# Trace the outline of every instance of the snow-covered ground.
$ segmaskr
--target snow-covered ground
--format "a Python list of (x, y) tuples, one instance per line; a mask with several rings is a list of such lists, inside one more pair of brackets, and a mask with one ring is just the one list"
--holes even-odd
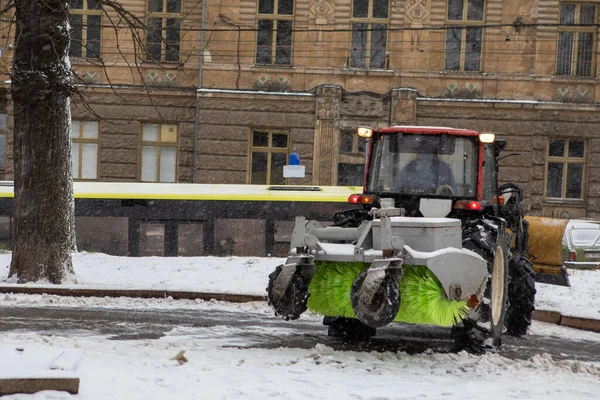
[[(441, 399), (487, 398), (492, 399), (596, 399), (600, 390), (600, 364), (554, 359), (543, 352), (527, 360), (511, 360), (495, 354), (484, 355), (423, 353), (419, 354), (336, 351), (320, 343), (310, 350), (282, 348), (272, 350), (231, 347), (240, 343), (224, 343), (214, 330), (193, 326), (184, 331), (176, 327), (164, 337), (156, 340), (114, 341), (102, 336), (46, 336), (23, 332), (1, 332), (0, 337), (0, 377), (24, 377), (48, 374), (76, 375), (81, 379), (80, 394), (76, 396), (58, 392), (41, 392), (34, 395), (11, 395), (5, 399), (83, 399), (88, 400), (127, 399)], [(264, 295), (267, 275), (284, 260), (275, 258), (204, 257), (192, 258), (128, 258), (86, 253), (73, 254), (78, 282), (66, 286), (92, 288), (165, 289)], [(220, 302), (189, 301), (168, 299), (72, 298), (53, 296), (0, 294), (0, 307), (51, 305), (62, 307), (83, 307), (165, 309), (234, 309), (257, 317), (272, 313), (264, 303), (231, 304)], [(559, 310), (566, 315), (600, 317), (600, 271), (571, 271), (572, 288), (538, 284), (537, 309)], [(534, 322), (531, 333), (600, 343), (600, 334)], [(49, 365), (64, 350), (81, 352), (83, 356), (75, 373), (48, 371)], [(10, 254), (0, 254), (0, 283), (6, 286)], [(182, 349), (189, 361), (181, 365), (172, 358)], [(307, 313), (300, 318), (315, 322), (319, 318)]]
[[(114, 289), (116, 288), (197, 291), (201, 292), (266, 295), (267, 277), (278, 265), (284, 262), (285, 258), (229, 257), (120, 257), (97, 253), (74, 253), (73, 258), (74, 267), (77, 277), (77, 282), (60, 286), (66, 287)], [(569, 270), (571, 285), (570, 288), (544, 284), (537, 284), (536, 309), (559, 311), (564, 315), (600, 319), (600, 271)], [(11, 280), (7, 279), (11, 253), (0, 254), (0, 284), (10, 284)], [(44, 286), (38, 283), (30, 286)]]

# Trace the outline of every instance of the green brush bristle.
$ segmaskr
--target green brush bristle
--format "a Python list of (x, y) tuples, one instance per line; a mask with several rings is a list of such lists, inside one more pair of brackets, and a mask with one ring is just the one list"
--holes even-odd
[[(411, 266), (403, 265), (404, 271), (399, 287), (401, 295), (400, 309), (394, 320), (398, 322), (444, 326), (453, 326), (464, 318), (469, 309), (465, 301), (451, 301), (446, 298), (444, 291), (439, 281), (429, 269), (423, 266)], [(363, 263), (339, 262), (316, 262), (316, 271), (309, 287), (310, 296), (308, 300), (308, 307), (311, 311), (328, 316), (339, 316), (351, 318), (355, 318), (350, 301), (350, 293), (352, 284), (357, 275), (370, 265)]]

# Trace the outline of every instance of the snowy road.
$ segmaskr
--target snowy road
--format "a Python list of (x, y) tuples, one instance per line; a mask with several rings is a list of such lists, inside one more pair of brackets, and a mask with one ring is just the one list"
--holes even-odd
[[(272, 312), (264, 303), (231, 304), (218, 302), (158, 300), (154, 299), (71, 298), (52, 296), (2, 295), (0, 299), (0, 376), (34, 375), (64, 350), (81, 351), (84, 356), (77, 373), (81, 380), (80, 394), (75, 396), (57, 392), (7, 396), (11, 400), (84, 400), (259, 399), (454, 399), (472, 398), (545, 400), (596, 399), (600, 388), (600, 334), (535, 322), (530, 335), (523, 341), (508, 340), (501, 354), (472, 355), (462, 352), (457, 354), (423, 350), (429, 346), (442, 351), (450, 345), (444, 330), (397, 326), (381, 329), (377, 339), (366, 345), (345, 345), (328, 337), (319, 316), (304, 314), (299, 321), (287, 322), (273, 317)], [(183, 349), (189, 361), (181, 366), (171, 358)]]
[[(273, 316), (271, 310), (263, 303), (227, 306), (225, 302), (211, 309), (201, 302), (198, 309), (177, 308), (179, 302), (175, 301), (166, 309), (154, 309), (60, 306), (42, 304), (32, 308), (24, 305), (0, 308), (0, 332), (33, 332), (45, 335), (69, 337), (103, 336), (111, 340), (132, 340), (155, 339), (176, 336), (182, 340), (203, 338), (224, 347), (276, 349), (280, 347), (309, 349), (320, 343), (337, 350), (420, 353), (427, 351), (444, 352), (452, 351), (452, 344), (448, 329), (395, 324), (378, 330), (377, 337), (368, 342), (354, 343), (345, 343), (329, 336), (319, 317), (307, 315), (297, 321), (284, 321)], [(500, 355), (513, 359), (526, 359), (538, 354), (548, 353), (555, 359), (567, 359), (600, 363), (600, 341), (588, 340), (579, 338), (571, 339), (568, 334), (562, 337), (555, 334), (536, 333), (537, 322), (529, 335), (521, 340), (506, 336)], [(191, 302), (180, 302), (187, 305)]]

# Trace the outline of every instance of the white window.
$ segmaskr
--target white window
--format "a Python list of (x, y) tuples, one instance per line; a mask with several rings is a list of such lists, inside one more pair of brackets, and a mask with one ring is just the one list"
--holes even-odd
[(560, 5), (558, 48), (556, 74), (563, 76), (592, 77), (594, 74), (596, 39), (597, 25), (597, 5), (590, 3), (566, 3)]
[(587, 154), (586, 143), (585, 139), (550, 139), (548, 142), (548, 148), (546, 168), (546, 198), (554, 199), (583, 200), (585, 191)]
[(292, 38), (294, 11), (294, 0), (258, 0), (258, 7), (257, 39), (256, 44), (256, 63), (264, 65), (291, 65)]
[(98, 179), (98, 159), (99, 137), (99, 123), (96, 121), (71, 121), (72, 152), (72, 166), (74, 179), (89, 180), (94, 180)]
[(481, 71), (481, 66), (483, 32), (485, 0), (448, 0), (447, 6), (446, 27), (445, 70), (468, 71)]
[(177, 129), (177, 125), (149, 124), (144, 124), (142, 134), (141, 157), (141, 181), (150, 182), (176, 182), (177, 178), (177, 146), (178, 140)]
[(389, 0), (353, 0), (352, 23), (352, 39), (350, 55), (350, 66), (354, 68), (361, 68), (382, 69), (387, 68), (387, 57), (386, 53), (388, 21), (389, 17)]
[(178, 62), (180, 57), (181, 37), (180, 37), (182, 13), (182, 0), (148, 0), (147, 5), (147, 12), (146, 57), (146, 61), (165, 62)]

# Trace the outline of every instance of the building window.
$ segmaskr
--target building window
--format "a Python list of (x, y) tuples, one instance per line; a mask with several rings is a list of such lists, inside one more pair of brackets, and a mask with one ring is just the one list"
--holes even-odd
[(7, 144), (7, 132), (5, 131), (0, 131), (0, 170), (4, 170), (6, 168), (7, 160), (6, 146)]
[(338, 175), (337, 186), (363, 186), (365, 169), (364, 163), (360, 164), (346, 163), (338, 163)]
[(100, 58), (101, 50), (101, 41), (102, 31), (101, 27), (102, 17), (102, 8), (96, 0), (69, 0), (69, 13), (70, 35), (71, 42), (68, 56), (76, 58), (96, 59)]
[(590, 77), (594, 74), (594, 52), (597, 26), (580, 26), (588, 24), (592, 25), (597, 23), (597, 5), (593, 4), (579, 3), (575, 4), (563, 3), (560, 7), (559, 27), (558, 38), (558, 48), (556, 74), (560, 76), (567, 76)]
[(354, 129), (342, 129), (340, 136), (338, 151), (339, 151), (337, 177), (337, 185), (344, 186), (362, 186), (364, 181), (366, 151), (368, 142), (367, 139), (359, 137)]
[(446, 31), (445, 54), (445, 70), (468, 71), (481, 71), (482, 38), (484, 17), (484, 0), (448, 0), (446, 24), (448, 28)]
[(178, 133), (177, 125), (149, 124), (144, 124), (142, 131), (141, 154), (141, 181), (148, 182), (177, 182), (177, 155)]
[(180, 57), (180, 26), (181, 20), (182, 0), (148, 0), (147, 18), (146, 53), (146, 61), (165, 62), (178, 62)]
[(583, 199), (586, 158), (586, 142), (582, 139), (554, 139), (549, 140), (547, 161), (546, 198), (555, 199)]
[(73, 178), (81, 180), (94, 180), (98, 179), (98, 160), (99, 138), (99, 123), (96, 121), (71, 121), (72, 152), (72, 162)]
[(287, 132), (268, 130), (256, 129), (252, 131), (250, 153), (250, 184), (285, 184), (285, 179), (283, 176), (283, 168), (287, 163), (287, 159), (290, 147), (289, 136)]
[(363, 68), (382, 69), (387, 68), (386, 46), (387, 42), (387, 32), (389, 13), (389, 0), (353, 0), (352, 23), (352, 38), (350, 60), (350, 67), (359, 68)]
[(339, 150), (340, 153), (356, 154), (364, 159), (366, 150), (367, 142), (367, 138), (359, 137), (354, 130), (342, 130), (340, 135)]
[(292, 37), (294, 6), (294, 0), (258, 0), (258, 20), (256, 50), (256, 63), (267, 65), (291, 65)]

